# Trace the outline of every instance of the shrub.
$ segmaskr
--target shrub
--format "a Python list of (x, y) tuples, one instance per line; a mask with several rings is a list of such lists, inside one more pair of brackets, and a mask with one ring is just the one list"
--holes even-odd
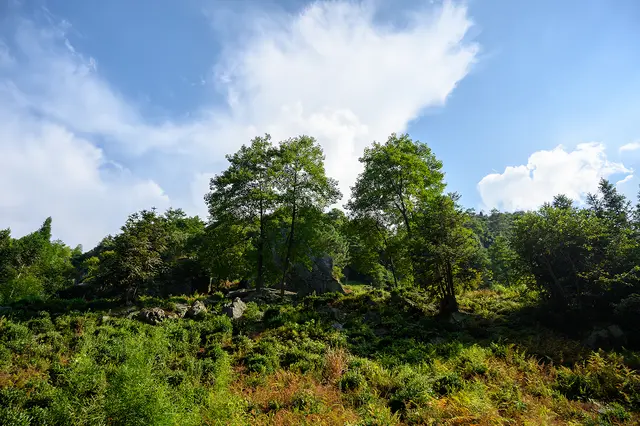
[(404, 411), (411, 406), (426, 403), (431, 397), (431, 385), (429, 377), (416, 371), (404, 365), (399, 371), (394, 380), (395, 382), (394, 389), (389, 399), (389, 406), (393, 412)]
[(442, 396), (451, 394), (456, 392), (462, 389), (464, 383), (462, 379), (458, 373), (453, 372), (440, 377), (434, 382), (433, 386), (433, 390), (437, 393)]
[(244, 363), (246, 367), (249, 372), (254, 372), (262, 374), (274, 372), (278, 366), (278, 362), (277, 358), (257, 353), (253, 353), (244, 358)]
[(608, 354), (604, 356), (600, 353), (593, 353), (585, 363), (577, 364), (573, 370), (562, 366), (558, 371), (556, 382), (556, 388), (570, 399), (586, 400), (590, 398), (598, 400), (628, 404), (635, 408), (640, 408), (640, 377), (637, 372), (630, 370), (624, 365), (622, 357), (614, 353)]
[(340, 379), (338, 383), (339, 388), (344, 391), (352, 391), (360, 389), (366, 382), (366, 378), (360, 372), (356, 371), (347, 371)]

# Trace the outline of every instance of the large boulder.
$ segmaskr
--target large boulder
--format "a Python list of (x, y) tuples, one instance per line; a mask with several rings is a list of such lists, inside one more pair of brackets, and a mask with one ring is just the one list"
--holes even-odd
[(593, 330), (585, 340), (585, 345), (593, 349), (610, 349), (620, 347), (627, 343), (627, 339), (625, 334), (619, 326), (615, 325), (611, 325), (606, 328), (598, 328)]
[(186, 314), (190, 307), (188, 304), (184, 303), (176, 303), (175, 306), (175, 310), (174, 310), (178, 317), (183, 318)]
[(207, 309), (203, 302), (202, 302), (198, 300), (194, 302), (193, 303), (186, 312), (184, 316), (187, 318), (197, 318), (201, 316), (208, 311), (207, 310)]
[(140, 311), (137, 315), (139, 320), (148, 324), (155, 325), (160, 323), (166, 319), (167, 317), (163, 309), (155, 307), (157, 308), (146, 308)]
[(318, 257), (312, 259), (312, 269), (310, 270), (301, 264), (296, 264), (289, 276), (287, 283), (287, 287), (291, 290), (298, 292), (300, 294), (321, 294), (331, 292), (338, 292), (344, 294), (346, 293), (339, 281), (334, 278), (333, 273), (333, 259), (329, 256)]
[[(241, 289), (229, 292), (226, 296), (230, 299), (240, 298), (243, 302), (248, 302), (252, 301), (258, 303), (273, 303), (281, 301), (280, 290), (275, 288), (263, 288), (259, 290), (253, 289)], [(295, 296), (296, 292), (286, 291), (284, 293), (285, 297)]]
[(234, 300), (223, 308), (223, 313), (233, 319), (237, 319), (241, 318), (245, 311), (247, 306), (238, 296)]

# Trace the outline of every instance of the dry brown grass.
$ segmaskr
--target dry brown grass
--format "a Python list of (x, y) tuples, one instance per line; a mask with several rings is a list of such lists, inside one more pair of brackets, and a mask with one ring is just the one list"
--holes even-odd
[(0, 389), (5, 388), (21, 388), (31, 381), (36, 381), (45, 380), (45, 373), (39, 369), (29, 366), (30, 367), (11, 369), (14, 371), (0, 372)]
[(314, 377), (281, 370), (270, 376), (263, 382), (254, 387), (248, 384), (248, 375), (238, 381), (234, 388), (234, 392), (240, 395), (248, 402), (250, 409), (250, 424), (255, 425), (302, 425), (306, 424), (323, 425), (342, 425), (355, 422), (359, 417), (355, 411), (343, 405), (342, 394), (336, 387), (326, 383), (321, 383)]
[(325, 356), (323, 374), (323, 378), (330, 384), (336, 384), (346, 370), (347, 366), (347, 353), (342, 349), (331, 349), (326, 352)]

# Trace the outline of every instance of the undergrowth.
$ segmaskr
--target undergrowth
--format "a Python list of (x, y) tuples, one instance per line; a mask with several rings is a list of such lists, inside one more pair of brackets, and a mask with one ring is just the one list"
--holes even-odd
[[(421, 294), (402, 291), (389, 292), (352, 285), (346, 295), (331, 294), (272, 304), (250, 303), (243, 318), (233, 321), (220, 314), (223, 295), (142, 300), (137, 307), (122, 309), (113, 301), (26, 301), (14, 306), (5, 317), (0, 317), (0, 425), (130, 425), (277, 424), (281, 425), (520, 424), (631, 425), (640, 422), (640, 375), (632, 367), (638, 353), (591, 352), (574, 339), (542, 326), (535, 309), (537, 295), (522, 288), (497, 288), (470, 292), (460, 298), (461, 313), (450, 319), (440, 318)], [(157, 306), (170, 310), (197, 299), (207, 303), (210, 312), (198, 319), (169, 319), (154, 327), (127, 317), (129, 310)]]

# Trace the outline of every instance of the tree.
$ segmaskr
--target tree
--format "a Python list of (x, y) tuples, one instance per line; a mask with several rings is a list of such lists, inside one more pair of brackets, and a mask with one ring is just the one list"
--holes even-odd
[(211, 191), (205, 198), (209, 208), (210, 220), (212, 226), (219, 229), (214, 232), (219, 239), (222, 228), (235, 233), (241, 230), (232, 226), (238, 226), (249, 232), (255, 231), (253, 242), (257, 258), (256, 273), (256, 288), (261, 288), (264, 283), (264, 263), (267, 222), (276, 205), (277, 200), (276, 187), (276, 169), (274, 163), (278, 152), (272, 147), (270, 135), (262, 137), (257, 137), (252, 140), (250, 146), (242, 146), (240, 150), (234, 154), (226, 157), (230, 164), (227, 170), (211, 179), (210, 187)]
[(539, 287), (545, 291), (549, 298), (557, 308), (581, 307), (589, 286), (584, 275), (597, 261), (591, 248), (597, 246), (599, 237), (603, 229), (601, 220), (585, 211), (577, 208), (566, 202), (565, 197), (557, 197), (555, 204), (546, 204), (537, 211), (527, 213), (515, 221), (511, 243), (512, 247), (525, 262)]
[(18, 239), (12, 239), (9, 230), (0, 231), (0, 300), (11, 301), (30, 296), (47, 297), (72, 283), (74, 274), (74, 270), (71, 261), (74, 252), (60, 241), (51, 242), (51, 231), (52, 221), (49, 216), (38, 230)]
[(442, 168), (442, 163), (436, 159), (431, 150), (426, 144), (411, 140), (407, 134), (397, 135), (393, 133), (384, 144), (375, 142), (371, 148), (366, 148), (363, 155), (359, 160), (364, 166), (364, 170), (359, 176), (352, 190), (352, 197), (347, 206), (350, 211), (357, 215), (364, 215), (376, 218), (382, 218), (384, 222), (394, 226), (403, 224), (410, 239), (413, 231), (413, 215), (418, 207), (432, 195), (441, 193), (444, 188)]
[[(379, 237), (384, 237), (385, 254), (394, 254), (386, 259), (390, 267), (406, 263), (416, 268), (418, 261), (415, 252), (409, 252), (409, 247), (418, 248), (414, 241), (417, 217), (432, 198), (442, 193), (444, 186), (442, 169), (442, 163), (436, 159), (430, 148), (425, 144), (411, 140), (407, 134), (398, 135), (392, 134), (384, 144), (375, 142), (371, 148), (366, 148), (360, 161), (364, 166), (363, 172), (359, 175), (355, 185), (352, 189), (352, 197), (347, 205), (353, 219), (368, 221), (369, 226), (374, 225), (380, 229)], [(412, 279), (415, 275), (409, 272), (406, 279)], [(398, 271), (394, 275), (396, 281)]]
[(198, 251), (197, 258), (201, 268), (209, 277), (208, 291), (213, 290), (213, 281), (217, 285), (224, 281), (240, 280), (247, 276), (255, 267), (249, 260), (249, 254), (252, 249), (252, 237), (248, 235), (245, 227), (227, 222), (221, 222), (208, 225), (198, 244)]
[(277, 175), (276, 183), (282, 208), (287, 212), (289, 219), (289, 229), (286, 238), (284, 261), (282, 265), (281, 294), (284, 295), (284, 285), (287, 273), (291, 265), (295, 262), (296, 228), (301, 216), (311, 217), (315, 212), (321, 211), (338, 200), (342, 196), (337, 187), (337, 181), (326, 176), (324, 165), (324, 155), (321, 147), (314, 138), (305, 135), (283, 141), (278, 152)]
[(460, 288), (475, 287), (481, 280), (485, 262), (480, 242), (470, 227), (470, 215), (461, 209), (457, 203), (459, 198), (457, 194), (433, 196), (420, 212), (418, 233), (414, 242), (418, 262), (415, 273), (419, 275), (419, 282), (429, 291), (440, 300), (441, 312), (446, 314), (457, 311), (458, 307), (456, 295)]
[(405, 253), (405, 235), (403, 229), (392, 229), (381, 222), (381, 218), (365, 216), (351, 218), (345, 231), (349, 240), (350, 265), (359, 273), (369, 277), (375, 285), (384, 285), (392, 282), (394, 287), (398, 287), (400, 279), (410, 274), (411, 268)]

